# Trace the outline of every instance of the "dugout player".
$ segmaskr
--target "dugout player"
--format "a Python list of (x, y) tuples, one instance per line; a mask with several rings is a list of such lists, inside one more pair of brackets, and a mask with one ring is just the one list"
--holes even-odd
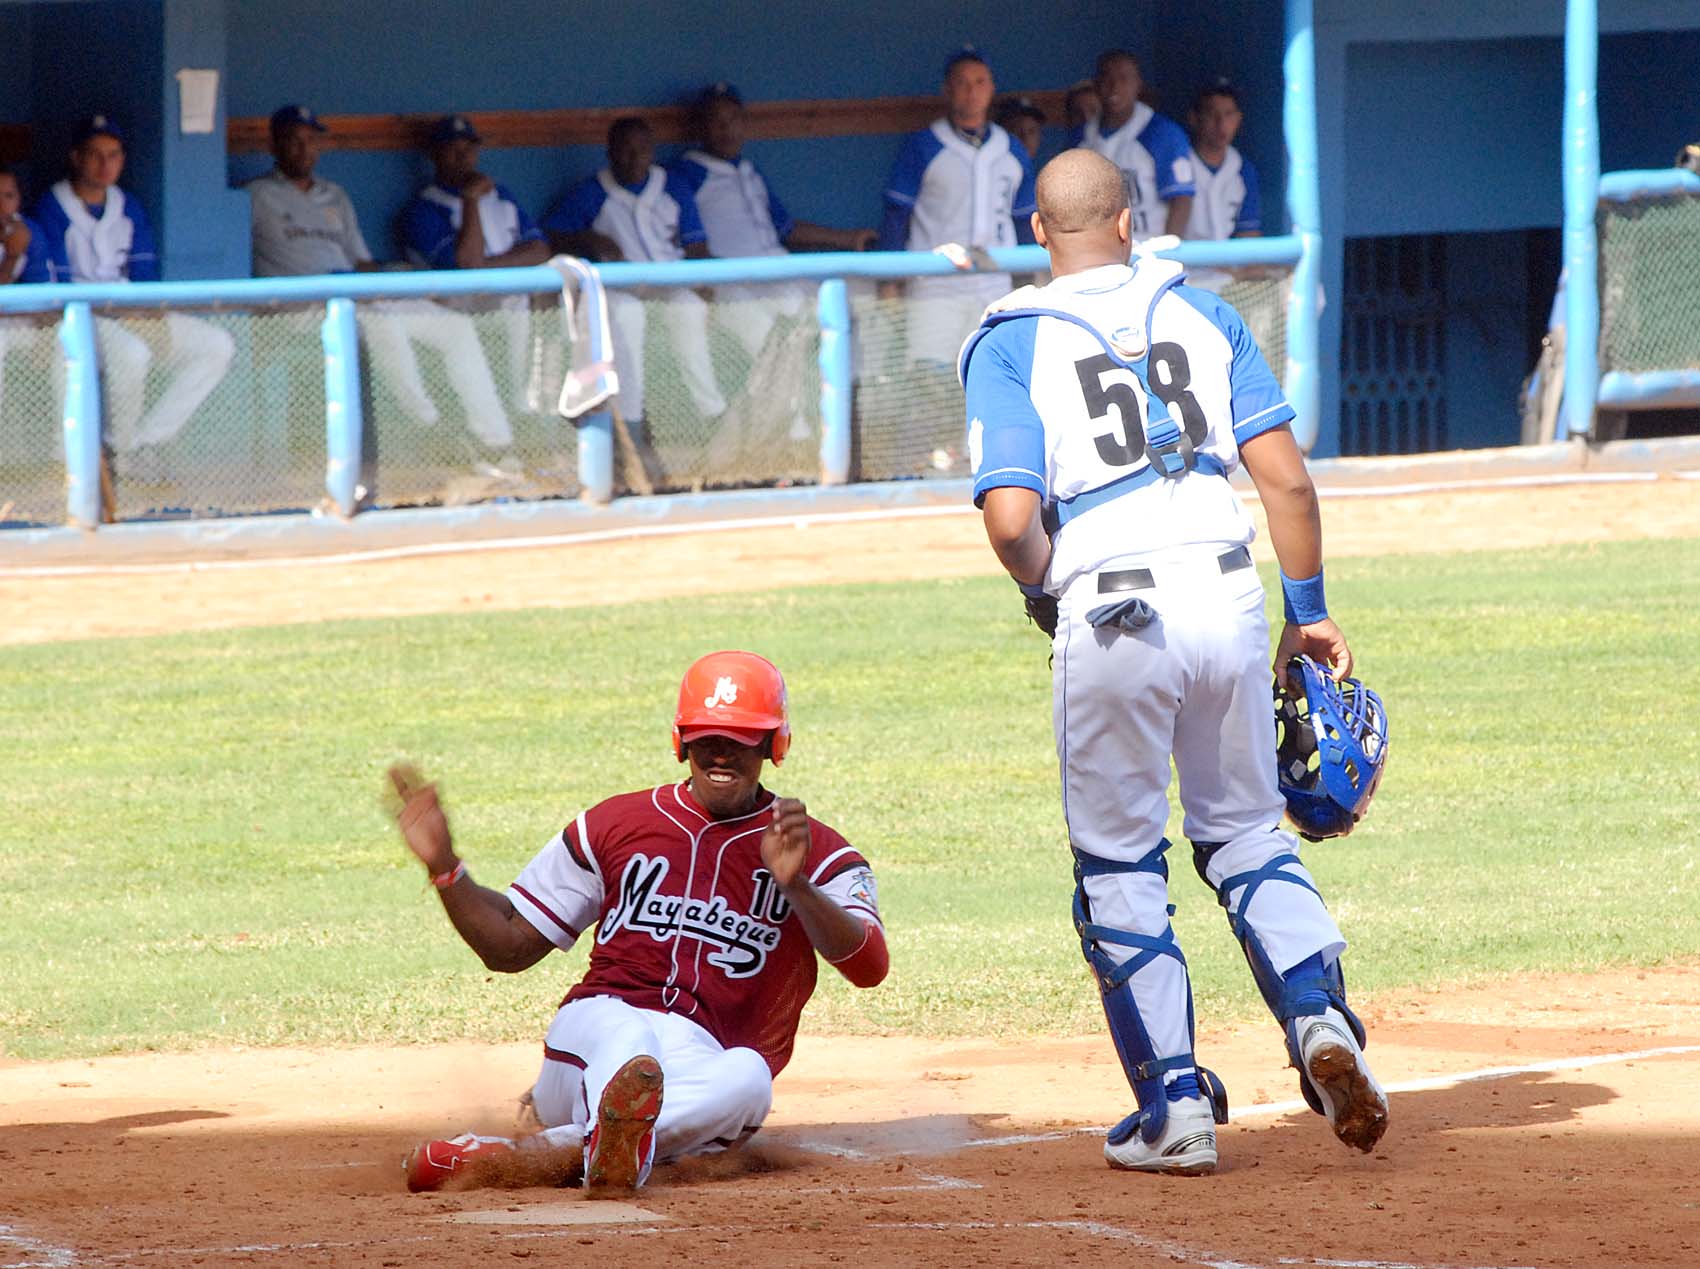
[(564, 1000), (544, 1040), (542, 1070), (527, 1100), (541, 1130), (520, 1141), (471, 1135), (423, 1144), (404, 1163), (410, 1190), (435, 1189), (470, 1163), (544, 1157), (582, 1145), (584, 1178), (591, 1189), (641, 1185), (654, 1161), (728, 1148), (752, 1136), (769, 1112), (773, 1080), (791, 1057), (799, 1016), (815, 986), (817, 952), (856, 986), (873, 987), (886, 976), (887, 953), (871, 870), (862, 854), (793, 799), (778, 797), (761, 784), (763, 762), (783, 763), (791, 741), (785, 684), (777, 667), (753, 653), (724, 650), (698, 659), (684, 674), (673, 725), (673, 751), (690, 769), (685, 780), (610, 798), (582, 812), (550, 840), (505, 892), (477, 886), (457, 854), (434, 789), (403, 768), (393, 769), (402, 834), (426, 867), (456, 930), (491, 970), (519, 973), (595, 929), (588, 969)]
[[(1028, 218), (1033, 210), (1033, 170), (1026, 152), (989, 117), (996, 86), (989, 65), (978, 52), (965, 48), (947, 60), (944, 75), (945, 116), (904, 139), (884, 192), (885, 214), (878, 245), (883, 250), (927, 251), (950, 242), (977, 249), (1012, 246), (1032, 241)], [(961, 339), (985, 305), (1010, 288), (1008, 273), (986, 272), (963, 277), (945, 276), (914, 278), (908, 284), (907, 340), (909, 360), (937, 364), (948, 373)], [(898, 284), (888, 284), (881, 293), (895, 295)]]
[[(169, 310), (163, 320), (163, 338), (151, 340), (136, 332), (143, 327), (97, 316), (96, 328), (107, 422), (105, 441), (115, 452), (121, 474), (152, 480), (165, 472), (159, 448), (173, 439), (222, 380), (234, 356), (234, 341), (225, 330), (207, 321)], [(151, 224), (141, 204), (118, 186), (126, 161), (123, 131), (109, 115), (95, 114), (78, 125), (69, 158), (70, 176), (55, 183), (36, 205), (33, 218), (43, 232), (49, 280), (56, 282), (136, 282), (160, 280), (160, 264)], [(148, 374), (157, 363), (169, 375), (153, 405), (146, 409)]]
[[(1261, 198), (1257, 169), (1233, 144), (1244, 118), (1238, 92), (1227, 80), (1218, 80), (1197, 94), (1186, 118), (1191, 142), (1190, 153), (1196, 193), (1187, 222), (1188, 239), (1218, 241), (1234, 237), (1261, 237)], [(1197, 270), (1188, 277), (1191, 284), (1219, 291), (1232, 277), (1223, 270)]]
[(1179, 125), (1140, 100), (1143, 83), (1138, 58), (1124, 49), (1111, 49), (1098, 56), (1093, 80), (1101, 103), (1098, 117), (1086, 119), (1075, 142), (1110, 159), (1122, 172), (1128, 190), (1133, 241), (1166, 234), (1185, 236), (1196, 190), (1187, 136)]
[(1226, 478), (1243, 461), (1264, 503), (1287, 606), (1275, 664), (1301, 652), (1348, 675), (1352, 656), (1324, 601), (1320, 523), (1314, 489), (1288, 424), (1295, 415), (1238, 315), (1215, 295), (1183, 285), (1180, 265), (1129, 253), (1132, 233), (1125, 187), (1114, 164), (1078, 148), (1049, 163), (1038, 180), (1037, 238), (1050, 252), (1054, 282), (1012, 294), (992, 309), (962, 351), (975, 494), (992, 548), (1041, 617), (1052, 600), (1054, 719), (1066, 825), (1076, 865), (1076, 927), (1101, 987), (1105, 1018), (1140, 1108), (1110, 1132), (1104, 1152), (1113, 1168), (1205, 1174), (1218, 1162), (1214, 1123), (1226, 1121), (1221, 1083), (1194, 1061), (1191, 987), (1169, 920), (1165, 827), (1171, 754), (1197, 870), (1221, 901), (1268, 1005), (1284, 1027), (1305, 1094), (1343, 1142), (1369, 1151), (1386, 1129), (1388, 1104), (1362, 1056), (1363, 1029), (1347, 1006), (1339, 961), (1346, 944), (1282, 824), (1262, 587), (1248, 548), (1254, 526)]
[[(597, 260), (667, 261), (708, 258), (707, 237), (689, 184), (654, 163), (655, 140), (649, 124), (638, 115), (614, 119), (606, 138), (607, 166), (573, 186), (542, 222), (556, 250)], [(671, 287), (649, 300), (667, 325), (687, 392), (712, 432), (729, 408), (714, 371), (707, 335), (709, 290)], [(607, 292), (619, 386), (618, 405), (652, 481), (659, 483), (664, 474), (652, 447), (646, 418), (645, 341), (649, 311), (643, 298), (624, 291)]]

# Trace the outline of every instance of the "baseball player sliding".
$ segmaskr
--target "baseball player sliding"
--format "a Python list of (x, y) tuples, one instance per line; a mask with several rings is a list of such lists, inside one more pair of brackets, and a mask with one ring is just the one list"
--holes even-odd
[(1318, 500), (1287, 422), (1295, 415), (1239, 316), (1215, 295), (1182, 285), (1181, 266), (1130, 251), (1130, 211), (1122, 175), (1105, 157), (1077, 148), (1050, 162), (1037, 180), (1036, 239), (1049, 250), (1054, 281), (1015, 292), (991, 308), (962, 351), (975, 494), (992, 547), (1053, 639), (1054, 722), (1076, 878), (1075, 919), (1138, 1110), (1110, 1131), (1104, 1151), (1112, 1167), (1165, 1173), (1208, 1174), (1218, 1163), (1215, 1124), (1227, 1121), (1225, 1090), (1194, 1058), (1191, 982), (1169, 920), (1165, 826), (1172, 754), (1196, 870), (1218, 895), (1268, 1005), (1283, 1027), (1307, 1098), (1345, 1143), (1369, 1151), (1387, 1127), (1388, 1103), (1363, 1057), (1364, 1029), (1347, 1005), (1339, 958), (1346, 945), (1282, 821), (1263, 591), (1248, 549), (1254, 526), (1226, 478), (1243, 461), (1261, 497), (1282, 574), (1287, 619), (1278, 643), (1277, 667), (1301, 652), (1348, 675), (1352, 654), (1325, 606)]
[(521, 1105), (535, 1130), (517, 1140), (471, 1134), (422, 1144), (403, 1163), (410, 1190), (430, 1190), (488, 1160), (491, 1171), (559, 1182), (582, 1150), (583, 1180), (591, 1190), (628, 1189), (643, 1184), (654, 1162), (733, 1147), (756, 1133), (770, 1109), (773, 1079), (790, 1059), (801, 1010), (815, 988), (817, 952), (857, 987), (874, 987), (886, 976), (888, 957), (872, 873), (864, 857), (796, 800), (777, 797), (761, 785), (763, 761), (783, 762), (791, 740), (785, 683), (777, 667), (753, 653), (727, 650), (702, 657), (684, 674), (673, 729), (674, 754), (690, 768), (685, 781), (610, 798), (581, 813), (547, 844), (504, 892), (476, 885), (456, 851), (435, 789), (406, 767), (392, 769), (401, 834), (427, 870), (455, 930), (491, 970), (519, 973), (595, 928), (588, 972), (568, 993), (545, 1037), (541, 1072)]

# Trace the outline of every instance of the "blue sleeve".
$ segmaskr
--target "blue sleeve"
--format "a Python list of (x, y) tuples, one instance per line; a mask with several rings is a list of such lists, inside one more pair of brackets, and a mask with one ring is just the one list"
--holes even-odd
[(1190, 143), (1184, 130), (1170, 119), (1160, 115), (1152, 117), (1139, 140), (1152, 155), (1155, 165), (1158, 187), (1158, 197), (1163, 200), (1195, 195), (1196, 191), (1190, 168)]
[(886, 203), (912, 207), (919, 196), (927, 167), (943, 147), (928, 128), (910, 134), (905, 140), (891, 171), (884, 194)]
[(65, 233), (69, 223), (56, 200), (49, 194), (40, 198), (33, 211), (33, 221), (41, 227), (47, 280), (54, 282), (68, 282), (73, 281), (65, 243)]
[(1241, 176), (1244, 186), (1245, 195), (1233, 228), (1234, 234), (1261, 233), (1261, 209), (1260, 186), (1256, 168), (1242, 156), (1241, 165)]
[(510, 190), (502, 186), (496, 186), (499, 197), (513, 205), (517, 216), (517, 233), (516, 244), (533, 241), (542, 241), (544, 236), (542, 232)]
[(1229, 341), (1233, 354), (1229, 373), (1233, 429), (1236, 445), (1242, 446), (1248, 439), (1292, 421), (1296, 414), (1239, 313), (1214, 293), (1183, 285), (1173, 291), (1210, 319)]
[(708, 174), (706, 169), (699, 163), (686, 157), (679, 157), (665, 167), (671, 184), (676, 181), (694, 197), (705, 182)]
[(679, 208), (679, 241), (681, 246), (707, 242), (707, 234), (702, 222), (696, 203), (693, 190), (669, 172), (664, 185), (666, 193), (673, 198)]
[(1032, 162), (1018, 144), (1012, 144), (1012, 150), (1022, 167), (1022, 177), (1013, 199), (1012, 214), (1017, 242), (1025, 245), (1034, 243), (1035, 239), (1031, 224), (1031, 216), (1036, 210), (1035, 176)]
[(1030, 488), (1043, 499), (1048, 496), (1045, 434), (1042, 422), (1033, 405), (1028, 381), (1033, 363), (1037, 317), (1002, 321), (978, 340), (970, 355), (965, 385), (974, 504), (981, 507), (988, 490), (1000, 487)]
[(877, 245), (878, 249), (884, 251), (902, 251), (907, 249), (907, 243), (909, 224), (912, 214), (912, 206), (903, 204), (887, 202)]
[(423, 198), (416, 198), (404, 209), (400, 224), (402, 240), (408, 251), (431, 268), (445, 270), (456, 268), (454, 252), (456, 237), (447, 209)]
[(541, 226), (546, 230), (559, 233), (573, 233), (588, 230), (592, 227), (606, 200), (606, 194), (599, 181), (592, 177), (572, 186), (561, 200), (544, 218)]
[(767, 179), (766, 174), (762, 173), (762, 179), (768, 193), (768, 212), (777, 236), (782, 242), (789, 237), (795, 227), (794, 221), (774, 191), (771, 183)]
[(1067, 130), (1065, 149), (1079, 148), (1084, 143), (1085, 125), (1081, 124)]
[(161, 264), (151, 224), (141, 204), (126, 192), (125, 212), (133, 227), (131, 245), (126, 267), (126, 276), (133, 282), (159, 281), (161, 276)]
[(23, 217), (30, 232), (30, 242), (27, 248), (23, 267), (16, 280), (19, 284), (44, 283), (52, 280), (49, 268), (49, 246), (47, 233), (37, 221), (29, 217)]

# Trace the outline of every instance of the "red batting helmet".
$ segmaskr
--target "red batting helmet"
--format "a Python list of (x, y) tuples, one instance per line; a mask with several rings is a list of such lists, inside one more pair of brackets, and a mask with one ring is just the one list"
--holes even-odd
[(691, 665), (683, 677), (672, 733), (674, 753), (683, 762), (687, 736), (720, 734), (747, 744), (757, 744), (762, 736), (771, 735), (770, 757), (775, 766), (782, 762), (790, 743), (786, 687), (779, 669), (763, 657), (744, 651), (721, 651), (708, 654)]

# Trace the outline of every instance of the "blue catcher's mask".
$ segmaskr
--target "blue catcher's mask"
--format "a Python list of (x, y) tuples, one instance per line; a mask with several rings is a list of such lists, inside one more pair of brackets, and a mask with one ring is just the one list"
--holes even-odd
[(1388, 727), (1382, 700), (1358, 680), (1349, 678), (1336, 682), (1326, 668), (1302, 654), (1289, 663), (1288, 674), (1303, 690), (1281, 679), (1275, 683), (1274, 701), (1277, 729), (1278, 786), (1285, 799), (1289, 817), (1303, 838), (1317, 841), (1349, 834), (1367, 811), (1381, 777), (1387, 757)]

